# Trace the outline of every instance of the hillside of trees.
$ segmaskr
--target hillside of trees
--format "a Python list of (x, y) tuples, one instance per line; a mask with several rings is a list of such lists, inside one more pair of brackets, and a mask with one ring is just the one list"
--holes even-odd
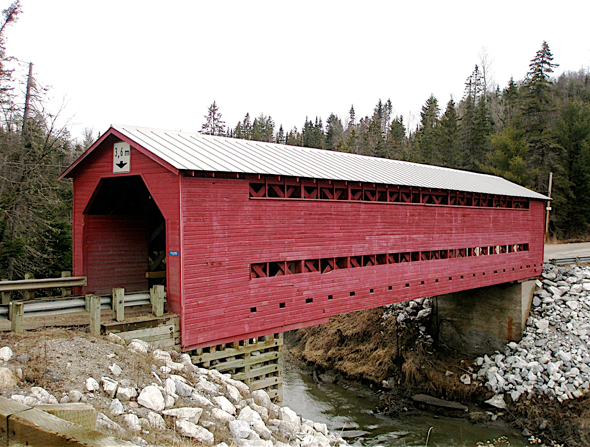
[[(425, 163), (498, 175), (543, 193), (547, 192), (549, 172), (554, 172), (553, 207), (551, 234), (561, 240), (588, 239), (590, 235), (590, 75), (587, 70), (565, 73), (557, 78), (553, 77), (554, 62), (548, 44), (544, 42), (521, 80), (510, 79), (504, 88), (496, 87), (486, 76), (487, 66), (476, 66), (465, 82), (465, 93), (461, 99), (442, 105), (432, 94), (423, 104), (418, 125), (409, 129), (403, 116), (393, 114), (393, 102), (379, 100), (370, 116), (357, 117), (353, 106), (345, 118), (332, 114), (326, 118), (306, 119), (300, 129), (277, 128), (271, 116), (245, 117), (233, 127), (227, 127), (215, 101), (209, 108), (201, 133), (333, 150)], [(90, 130), (80, 139), (73, 138), (66, 126), (59, 126), (61, 111), (48, 111), (47, 89), (33, 76), (32, 66), (7, 55), (4, 36), (21, 14), (21, 6), (17, 0), (1, 13), (0, 22), (0, 108), (3, 117), (0, 126), (0, 278), (21, 279), (27, 271), (38, 277), (59, 276), (59, 271), (71, 269), (71, 228), (72, 186), (68, 180), (57, 180), (58, 175), (93, 142), (94, 136)], [(28, 75), (17, 75), (13, 68), (29, 68)]]

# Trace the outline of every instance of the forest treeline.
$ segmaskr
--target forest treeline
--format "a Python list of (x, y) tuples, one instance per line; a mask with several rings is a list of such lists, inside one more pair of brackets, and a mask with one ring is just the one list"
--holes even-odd
[(271, 116), (262, 115), (253, 119), (248, 114), (233, 127), (226, 127), (218, 106), (215, 102), (209, 107), (201, 133), (301, 146), (320, 148), (429, 164), (497, 175), (547, 195), (550, 171), (554, 174), (551, 222), (551, 235), (561, 240), (587, 239), (590, 234), (590, 73), (583, 69), (553, 77), (555, 64), (548, 44), (544, 41), (530, 62), (529, 70), (521, 80), (510, 79), (504, 89), (494, 85), (486, 76), (486, 69), (476, 65), (466, 79), (464, 95), (457, 103), (452, 99), (444, 106), (432, 94), (422, 105), (418, 126), (407, 128), (403, 115), (393, 115), (393, 102), (379, 100), (370, 116), (357, 117), (353, 106), (346, 118), (331, 114), (326, 118), (306, 119), (302, 127), (286, 130), (281, 126), (277, 129)]
[[(0, 111), (2, 121), (0, 125), (0, 278), (22, 279), (27, 272), (39, 277), (59, 276), (60, 272), (71, 269), (71, 229), (72, 187), (71, 182), (57, 179), (59, 174), (82, 152), (83, 146), (88, 145), (93, 136), (87, 135), (86, 142), (75, 142), (65, 126), (57, 126), (59, 112), (51, 112), (46, 109), (47, 100), (47, 89), (33, 78), (31, 65), (23, 64), (6, 54), (5, 35), (7, 29), (17, 21), (21, 11), (20, 3), (16, 1), (2, 12), (0, 27)], [(25, 78), (16, 76), (14, 67), (25, 67)]]
[[(326, 118), (305, 119), (303, 127), (287, 130), (276, 126), (271, 116), (262, 115), (253, 119), (247, 114), (237, 125), (226, 127), (216, 102), (210, 106), (201, 132), (208, 134), (349, 152), (365, 155), (398, 159), (495, 174), (543, 193), (547, 192), (549, 171), (554, 173), (552, 233), (560, 239), (586, 239), (590, 234), (590, 81), (588, 71), (570, 72), (555, 78), (552, 71), (556, 66), (548, 45), (544, 42), (521, 81), (510, 80), (503, 89), (492, 86), (486, 75), (486, 67), (476, 66), (467, 78), (464, 96), (456, 102), (452, 100), (442, 106), (434, 95), (427, 98), (421, 110), (419, 124), (410, 129), (402, 116), (393, 114), (393, 102), (379, 100), (370, 116), (357, 117), (353, 106), (345, 118), (332, 114)], [(71, 232), (72, 186), (69, 180), (58, 180), (58, 175), (96, 139), (91, 130), (87, 130), (81, 139), (74, 139), (66, 126), (60, 126), (60, 111), (48, 111), (47, 89), (33, 76), (33, 67), (7, 55), (4, 36), (22, 12), (17, 0), (2, 12), (0, 19), (0, 259), (0, 278), (19, 279), (29, 272), (38, 277), (59, 276), (60, 271), (71, 269)], [(25, 75), (12, 70), (15, 66), (25, 68)]]

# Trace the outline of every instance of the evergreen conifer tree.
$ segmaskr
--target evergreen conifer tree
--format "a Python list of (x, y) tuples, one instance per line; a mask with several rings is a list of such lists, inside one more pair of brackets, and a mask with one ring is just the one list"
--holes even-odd
[(200, 133), (207, 135), (222, 136), (226, 135), (225, 128), (225, 122), (221, 119), (223, 115), (219, 112), (219, 108), (217, 105), (215, 100), (208, 108), (208, 113), (205, 117), (206, 121), (202, 126)]

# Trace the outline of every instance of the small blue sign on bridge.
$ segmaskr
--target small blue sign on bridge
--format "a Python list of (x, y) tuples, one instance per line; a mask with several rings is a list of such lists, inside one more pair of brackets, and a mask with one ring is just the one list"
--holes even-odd
[(169, 256), (179, 256), (179, 251), (169, 251)]

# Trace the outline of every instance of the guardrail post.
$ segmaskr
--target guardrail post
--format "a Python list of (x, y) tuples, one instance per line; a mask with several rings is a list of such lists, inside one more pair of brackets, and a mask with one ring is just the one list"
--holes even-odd
[[(71, 289), (65, 288), (61, 288), (61, 296), (64, 298), (68, 296), (71, 296), (72, 293)], [(67, 278), (71, 277), (71, 271), (62, 271), (61, 273), (61, 277), (63, 278)]]
[[(7, 305), (10, 303), (11, 297), (11, 293), (9, 292), (2, 292), (1, 295), (1, 301), (2, 305)], [(8, 281), (8, 279), (2, 279), (2, 281)]]
[(24, 315), (24, 303), (21, 301), (14, 301), (9, 304), (10, 308), (9, 313), (11, 324), (11, 331), (18, 333), (24, 333), (24, 321), (23, 323)]
[[(35, 295), (35, 292), (33, 291), (24, 291), (23, 293), (23, 297), (25, 301), (34, 299)], [(26, 280), (34, 279), (34, 275), (31, 273), (25, 273), (24, 278)]]
[(101, 313), (101, 300), (100, 296), (94, 295), (86, 295), (89, 303), (90, 321), (90, 332), (94, 335), (100, 335)]
[(124, 302), (125, 288), (112, 288), (112, 298), (111, 302), (112, 304), (113, 318), (118, 322), (124, 321)]
[(154, 285), (150, 291), (150, 300), (152, 307), (152, 312), (156, 317), (160, 317), (163, 315), (164, 311), (165, 291), (165, 287), (162, 285)]

